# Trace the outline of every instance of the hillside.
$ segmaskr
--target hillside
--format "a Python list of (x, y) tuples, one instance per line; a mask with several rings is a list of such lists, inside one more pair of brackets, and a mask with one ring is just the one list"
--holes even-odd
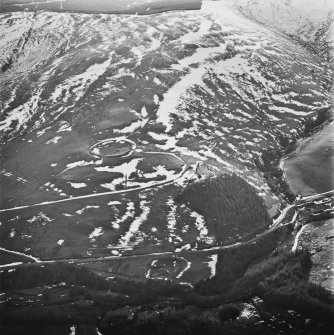
[[(20, 251), (27, 250), (42, 257), (94, 254), (97, 249), (136, 245), (151, 245), (153, 240), (168, 248), (169, 244), (189, 243), (196, 236), (201, 236), (201, 220), (191, 210), (176, 207), (172, 200), (180, 185), (175, 184), (162, 189), (149, 186), (179, 177), (184, 165), (192, 168), (199, 162), (204, 175), (234, 172), (246, 179), (265, 200), (273, 214), (278, 201), (259, 166), (270, 166), (270, 161), (280, 156), (302, 131), (305, 120), (315, 118), (320, 109), (329, 107), (331, 71), (325, 70), (324, 60), (310, 53), (290, 39), (239, 15), (222, 2), (203, 1), (201, 11), (179, 11), (147, 16), (127, 16), (44, 12), (3, 14), (1, 21), (1, 113), (2, 169), (0, 182), (3, 187), (2, 209), (81, 196), (81, 200), (3, 213), (2, 220), (9, 223), (0, 227), (3, 247)], [(128, 157), (92, 157), (92, 148), (99, 142), (105, 148), (122, 139), (130, 139), (133, 152), (119, 148), (120, 152), (129, 152)], [(150, 187), (149, 193), (134, 192), (107, 198), (89, 197), (94, 194), (129, 188)], [(162, 210), (164, 214), (156, 227), (156, 215)], [(184, 232), (181, 222), (189, 222), (189, 232)], [(215, 240), (209, 230), (206, 242)], [(57, 244), (60, 240), (66, 241), (61, 246)], [(33, 222), (27, 226), (21, 222)]]
[(333, 57), (334, 39), (333, 21), (334, 5), (332, 1), (324, 0), (315, 1), (311, 0), (287, 0), (282, 2), (261, 0), (236, 0), (235, 3), (242, 14), (256, 21), (277, 29), (294, 38), (302, 44), (309, 50), (320, 55), (328, 61), (332, 62)]
[[(231, 333), (278, 334), (288, 330), (297, 334), (327, 331), (326, 325), (307, 321), (308, 314), (289, 313), (286, 301), (303, 307), (304, 295), (322, 295), (324, 290), (308, 283), (308, 277), (317, 278), (316, 270), (303, 262), (312, 256), (305, 250), (295, 253), (300, 235), (313, 248), (324, 247), (319, 257), (327, 252), (332, 243), (309, 243), (313, 229), (297, 232), (306, 216), (331, 215), (332, 194), (304, 200), (295, 199), (282, 170), (281, 158), (294, 150), (300, 138), (312, 134), (332, 117), (332, 66), (330, 32), (333, 17), (326, 0), (273, 2), (261, 0), (202, 1), (200, 10), (198, 0), (172, 1), (53, 1), (3, 0), (0, 12), (0, 141), (1, 148), (0, 191), (0, 334), (134, 334), (184, 334), (188, 332), (203, 334)], [(284, 301), (285, 315), (267, 308), (271, 298)], [(333, 300), (325, 295), (321, 301), (328, 315)], [(309, 179), (307, 174), (291, 166), (292, 175)], [(288, 291), (297, 288), (299, 278), (302, 284), (296, 294)], [(326, 282), (329, 271), (322, 270)]]

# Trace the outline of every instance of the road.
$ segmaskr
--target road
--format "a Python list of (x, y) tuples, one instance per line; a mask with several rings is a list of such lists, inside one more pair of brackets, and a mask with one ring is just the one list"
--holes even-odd
[(297, 248), (298, 248), (298, 244), (299, 238), (301, 235), (303, 231), (307, 226), (308, 225), (303, 225), (296, 235), (295, 238), (293, 246), (291, 250), (293, 251), (291, 252), (296, 252)]
[(152, 183), (148, 183), (148, 185), (140, 187), (128, 189), (114, 191), (110, 191), (79, 196), (73, 196), (69, 198), (62, 199), (27, 205), (19, 206), (11, 208), (0, 209), (0, 213), (4, 212), (8, 212), (20, 210), (30, 208), (47, 206), (55, 204), (92, 198), (122, 194), (133, 192), (137, 191), (136, 192), (165, 185), (173, 183), (183, 177), (190, 167), (186, 163), (183, 159), (175, 155), (170, 153), (154, 152), (146, 152), (150, 154), (170, 155), (174, 156), (183, 161), (184, 164), (181, 171), (178, 175), (173, 178), (168, 179), (160, 182)]
[[(16, 268), (19, 266), (44, 265), (60, 262), (81, 264), (94, 263), (115, 260), (125, 260), (143, 258), (178, 255), (183, 256), (196, 253), (197, 254), (205, 254), (210, 255), (215, 253), (218, 251), (234, 248), (244, 244), (253, 243), (260, 239), (261, 237), (280, 226), (290, 209), (295, 208), (296, 206), (310, 201), (310, 197), (306, 197), (296, 201), (295, 203), (286, 207), (279, 216), (267, 230), (246, 242), (238, 242), (231, 245), (214, 247), (200, 250), (195, 249), (175, 251), (159, 252), (142, 254), (111, 256), (97, 257), (81, 258), (63, 259), (47, 260), (43, 261), (31, 256), (20, 253), (19, 254), (23, 255), (35, 261), (35, 263), (16, 263), (1, 265), (0, 269), (4, 270)], [(317, 200), (325, 198), (329, 195), (334, 195), (334, 190), (320, 194), (312, 195), (312, 200)], [(296, 210), (290, 222), (283, 225), (293, 224), (296, 220), (299, 212)], [(298, 239), (302, 231), (299, 231), (296, 236), (293, 251), (296, 250), (298, 243)], [(12, 252), (17, 254), (17, 252)]]

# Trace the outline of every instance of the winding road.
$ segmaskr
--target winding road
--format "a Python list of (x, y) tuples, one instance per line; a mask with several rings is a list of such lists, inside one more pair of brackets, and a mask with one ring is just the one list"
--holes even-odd
[[(35, 263), (14, 263), (2, 265), (0, 267), (1, 270), (5, 270), (17, 268), (19, 266), (27, 266), (38, 265), (36, 266), (61, 262), (83, 264), (108, 261), (122, 259), (122, 260), (144, 258), (156, 257), (162, 256), (183, 255), (183, 256), (191, 254), (205, 254), (210, 255), (219, 251), (234, 248), (246, 244), (253, 243), (260, 239), (261, 237), (280, 226), (287, 215), (290, 209), (295, 208), (296, 206), (310, 201), (310, 199), (315, 200), (323, 199), (334, 195), (334, 190), (328, 192), (317, 194), (299, 199), (293, 204), (288, 206), (282, 211), (280, 215), (267, 230), (248, 241), (244, 242), (238, 242), (230, 245), (222, 246), (218, 246), (210, 248), (198, 250), (196, 249), (173, 251), (150, 253), (142, 254), (96, 257), (64, 259), (47, 260), (43, 261), (31, 256), (16, 252), (12, 253), (23, 255), (35, 261)], [(295, 251), (298, 245), (298, 239), (301, 234), (303, 227), (296, 235), (292, 251)], [(283, 225), (289, 225), (294, 223), (298, 216), (298, 212), (296, 209), (291, 220)], [(1, 247), (0, 250), (4, 250)], [(9, 252), (11, 251), (7, 250), (5, 251)]]

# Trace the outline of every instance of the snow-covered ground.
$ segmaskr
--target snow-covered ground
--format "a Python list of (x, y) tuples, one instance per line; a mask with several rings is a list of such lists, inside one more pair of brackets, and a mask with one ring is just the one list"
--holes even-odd
[[(325, 70), (323, 61), (271, 27), (285, 27), (286, 31), (307, 39), (312, 38), (320, 23), (326, 19), (330, 2), (293, 0), (284, 2), (241, 0), (225, 1), (203, 1), (201, 10), (168, 12), (149, 16), (126, 16), (39, 12), (35, 14), (26, 12), (0, 16), (0, 64), (2, 71), (0, 78), (0, 138), (3, 156), (0, 183), (5, 189), (2, 207), (7, 208), (51, 201), (57, 208), (45, 206), (45, 213), (52, 221), (45, 223), (52, 228), (42, 234), (39, 225), (32, 223), (25, 232), (21, 228), (41, 211), (36, 207), (29, 216), (24, 210), (6, 215), (0, 231), (12, 240), (24, 240), (28, 247), (49, 252), (42, 244), (56, 245), (62, 250), (74, 248), (76, 238), (84, 248), (95, 246), (123, 247), (160, 244), (161, 248), (168, 244), (181, 248), (192, 243), (217, 243), (210, 222), (198, 213), (180, 206), (173, 197), (194, 175), (194, 171), (179, 179), (186, 168), (201, 162), (205, 176), (232, 171), (244, 177), (266, 201), (269, 207), (277, 202), (257, 164), (262, 163), (261, 153), (265, 150), (282, 150), (282, 139), (291, 142), (301, 131), (305, 117), (315, 117), (318, 109), (329, 105), (330, 95), (326, 87), (331, 81), (331, 70)], [(130, 143), (125, 155), (103, 155), (104, 146), (118, 140)], [(121, 195), (119, 189), (133, 187), (138, 190), (134, 195)], [(161, 181), (174, 181), (178, 182), (162, 189)], [(96, 199), (96, 194), (107, 192), (110, 197)], [(75, 234), (63, 234), (64, 227)], [(266, 25), (257, 23), (264, 16)], [(57, 200), (75, 198), (68, 203)]]
[[(242, 13), (253, 19), (266, 24), (266, 25), (274, 27), (288, 34), (296, 35), (306, 41), (314, 41), (316, 38), (316, 33), (324, 27), (324, 23), (328, 20), (333, 22), (333, 18), (334, 2), (329, 0), (289, 0), (285, 1), (263, 0), (235, 0), (235, 4)], [(333, 25), (325, 36), (328, 42), (333, 43)]]

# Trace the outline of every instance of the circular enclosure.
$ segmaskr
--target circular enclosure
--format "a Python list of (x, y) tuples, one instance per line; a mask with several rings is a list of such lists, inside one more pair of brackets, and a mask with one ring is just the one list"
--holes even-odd
[(123, 138), (119, 139), (109, 139), (101, 141), (97, 143), (90, 147), (89, 152), (91, 156), (98, 157), (126, 157), (132, 154), (133, 151), (136, 147), (136, 143), (128, 139)]

